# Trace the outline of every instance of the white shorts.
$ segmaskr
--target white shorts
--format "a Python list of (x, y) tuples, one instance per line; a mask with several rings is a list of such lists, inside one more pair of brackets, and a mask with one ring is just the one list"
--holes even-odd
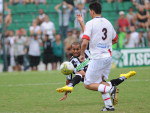
[(93, 83), (98, 83), (102, 82), (102, 78), (103, 76), (105, 80), (108, 79), (108, 76), (110, 72), (111, 66), (111, 64), (112, 58), (110, 57), (106, 58), (94, 60), (91, 60), (88, 66), (88, 69), (87, 69), (85, 77), (84, 82), (85, 85), (89, 85)]

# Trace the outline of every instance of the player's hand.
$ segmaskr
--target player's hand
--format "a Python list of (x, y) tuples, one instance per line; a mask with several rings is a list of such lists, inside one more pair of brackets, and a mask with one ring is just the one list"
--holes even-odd
[(66, 100), (67, 98), (67, 96), (65, 94), (61, 99), (60, 97), (60, 101)]
[(79, 58), (82, 63), (85, 59), (85, 55), (80, 55)]
[(68, 92), (66, 92), (64, 96), (61, 98), (60, 97), (60, 101), (66, 100), (68, 96)]
[(79, 22), (83, 22), (84, 21), (82, 15), (78, 14), (77, 16), (76, 14), (76, 17)]

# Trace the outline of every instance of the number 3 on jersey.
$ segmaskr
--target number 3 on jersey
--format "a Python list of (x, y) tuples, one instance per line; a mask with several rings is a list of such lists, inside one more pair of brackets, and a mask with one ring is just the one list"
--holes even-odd
[(104, 40), (107, 38), (107, 29), (105, 28), (103, 28), (102, 31), (104, 33), (104, 37), (101, 38)]

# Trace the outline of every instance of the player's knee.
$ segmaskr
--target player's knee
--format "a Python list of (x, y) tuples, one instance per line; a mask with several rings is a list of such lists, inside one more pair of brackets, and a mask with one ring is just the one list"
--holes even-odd
[(110, 84), (106, 82), (101, 81), (103, 82), (99, 83), (107, 86), (110, 86)]

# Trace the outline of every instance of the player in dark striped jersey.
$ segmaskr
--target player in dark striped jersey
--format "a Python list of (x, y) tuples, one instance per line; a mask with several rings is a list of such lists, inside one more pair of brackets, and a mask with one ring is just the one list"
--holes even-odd
[[(80, 72), (82, 74), (82, 78), (83, 78), (88, 66), (88, 62), (86, 65), (85, 63), (85, 66), (81, 68), (76, 68), (79, 67), (79, 65), (83, 62), (80, 61), (78, 57), (79, 57), (80, 53), (80, 43), (78, 42), (74, 42), (72, 45), (72, 55), (73, 55), (70, 59), (70, 61), (73, 65), (75, 68), (74, 72), (73, 71), (73, 74), (72, 74), (67, 76), (67, 80), (68, 82), (72, 80), (72, 77), (74, 73), (75, 75), (80, 75)], [(89, 60), (90, 54), (89, 50), (86, 50), (85, 53), (85, 60)]]
[[(73, 87), (81, 81), (85, 80), (84, 79), (85, 73), (87, 69), (88, 65), (89, 57), (90, 57), (90, 53), (87, 49), (85, 52), (85, 60), (87, 61), (84, 65), (86, 66), (80, 66), (82, 62), (80, 61), (78, 57), (80, 56), (81, 48), (81, 44), (78, 42), (74, 42), (73, 44), (72, 42), (71, 48), (72, 54), (72, 58), (71, 56), (70, 61), (74, 66), (75, 68), (73, 74), (67, 75), (66, 80), (66, 85), (70, 87)], [(63, 96), (60, 100), (65, 100), (67, 98), (68, 92), (65, 92), (64, 98)], [(58, 89), (60, 88), (56, 89), (56, 90), (60, 90)]]

